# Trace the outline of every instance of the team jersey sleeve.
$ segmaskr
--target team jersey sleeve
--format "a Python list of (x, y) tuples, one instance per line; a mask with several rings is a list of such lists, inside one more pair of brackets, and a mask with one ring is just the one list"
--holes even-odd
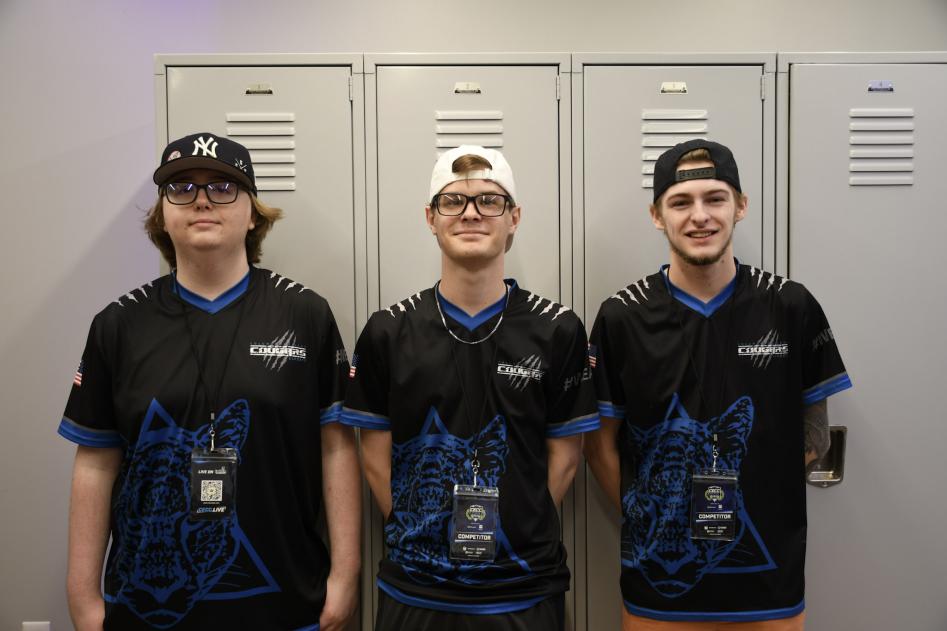
[(91, 326), (82, 357), (73, 379), (73, 383), (64, 413), (57, 432), (66, 439), (83, 446), (106, 448), (111, 447), (122, 447), (125, 443), (117, 428), (115, 419), (112, 392), (112, 373), (103, 348), (106, 341), (101, 320), (97, 317)]
[(330, 308), (327, 307), (320, 328), (324, 333), (318, 357), (317, 373), (319, 401), (320, 424), (339, 422), (341, 417), (345, 387), (349, 369), (348, 360), (342, 339)]
[(805, 291), (805, 312), (803, 316), (803, 405), (811, 405), (853, 386), (841, 358), (833, 332), (820, 305), (810, 293)]
[(369, 320), (359, 338), (351, 358), (351, 365), (348, 372), (345, 402), (341, 417), (341, 422), (350, 426), (374, 430), (390, 430), (389, 407), (388, 403), (389, 381), (385, 338), (378, 324), (378, 313)]
[(626, 349), (621, 347), (617, 331), (611, 329), (613, 325), (607, 314), (606, 302), (601, 307), (592, 328), (589, 347), (589, 358), (599, 415), (624, 421), (625, 415), (625, 395), (620, 378), (622, 370), (622, 359)]
[(562, 335), (568, 336), (560, 346), (566, 351), (561, 358), (558, 379), (549, 385), (551, 390), (549, 394), (552, 404), (549, 408), (546, 434), (548, 438), (560, 438), (595, 430), (601, 426), (596, 406), (588, 360), (588, 343), (584, 328), (578, 318), (574, 318), (574, 326), (568, 331), (562, 331)]

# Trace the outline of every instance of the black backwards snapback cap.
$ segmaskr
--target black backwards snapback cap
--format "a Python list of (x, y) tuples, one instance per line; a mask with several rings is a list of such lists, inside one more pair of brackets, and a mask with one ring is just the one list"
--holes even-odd
[[(712, 141), (701, 139), (694, 139), (676, 145), (662, 154), (655, 163), (653, 183), (653, 201), (656, 202), (670, 187), (679, 182), (696, 179), (714, 179), (726, 182), (742, 194), (737, 164), (730, 149), (723, 145)], [(708, 151), (713, 167), (677, 170), (678, 163), (684, 154), (697, 149), (704, 149)]]
[(172, 141), (163, 151), (160, 164), (153, 174), (153, 182), (159, 186), (167, 182), (176, 174), (191, 169), (208, 169), (221, 172), (231, 177), (254, 193), (257, 193), (252, 162), (249, 152), (243, 145), (229, 139), (217, 136), (208, 132), (201, 132)]

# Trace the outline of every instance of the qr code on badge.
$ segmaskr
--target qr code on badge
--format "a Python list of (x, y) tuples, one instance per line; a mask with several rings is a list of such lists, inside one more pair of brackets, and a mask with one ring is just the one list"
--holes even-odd
[(201, 502), (219, 502), (222, 500), (223, 480), (201, 480)]

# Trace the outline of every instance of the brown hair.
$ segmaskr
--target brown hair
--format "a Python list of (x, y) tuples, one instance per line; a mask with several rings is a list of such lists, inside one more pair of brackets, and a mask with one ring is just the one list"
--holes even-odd
[[(262, 242), (276, 221), (284, 215), (282, 209), (269, 206), (261, 201), (251, 192), (247, 191), (251, 201), (251, 215), (255, 227), (247, 232), (245, 243), (248, 263), (254, 264), (259, 263), (262, 253)], [(163, 192), (159, 191), (159, 196), (155, 204), (148, 212), (145, 218), (144, 227), (147, 235), (154, 245), (158, 248), (166, 262), (172, 267), (176, 267), (176, 256), (173, 243), (164, 226), (163, 207)]]
[(480, 156), (472, 154), (467, 154), (455, 159), (452, 165), (452, 173), (467, 173), (471, 171), (483, 169), (492, 169), (492, 164), (487, 160)]

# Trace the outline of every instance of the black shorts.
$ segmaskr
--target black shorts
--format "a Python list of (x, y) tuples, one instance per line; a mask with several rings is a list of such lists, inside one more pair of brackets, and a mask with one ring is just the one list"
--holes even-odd
[(461, 614), (416, 607), (400, 603), (381, 590), (377, 590), (379, 601), (374, 631), (423, 631), (427, 630), (446, 631), (564, 631), (564, 593), (552, 596), (525, 610), (502, 614)]

